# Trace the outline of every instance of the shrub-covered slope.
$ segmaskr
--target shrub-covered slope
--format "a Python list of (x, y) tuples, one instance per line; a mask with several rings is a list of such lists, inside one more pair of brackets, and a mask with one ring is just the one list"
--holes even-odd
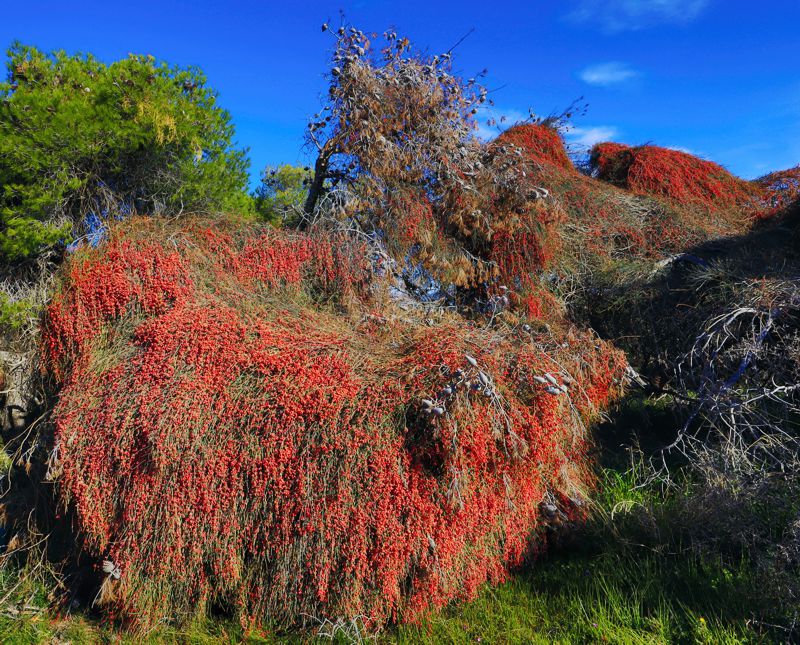
[(710, 212), (730, 212), (732, 226), (737, 224), (735, 213), (751, 209), (758, 192), (755, 186), (735, 176), (717, 164), (682, 151), (650, 145), (632, 147), (617, 143), (601, 143), (594, 146), (591, 152), (590, 161), (600, 179), (613, 183), (637, 194), (663, 197), (683, 205)]
[[(597, 144), (589, 160), (595, 176), (587, 176), (561, 161), (566, 154), (558, 133), (544, 124), (524, 124), (512, 127), (495, 142), (516, 145), (531, 163), (533, 179), (551, 192), (548, 202), (550, 247), (545, 259), (544, 285), (563, 298), (573, 319), (592, 325), (605, 337), (616, 339), (640, 369), (657, 362), (661, 371), (670, 369), (677, 356), (688, 348), (711, 313), (705, 290), (690, 283), (709, 284), (714, 267), (724, 274), (723, 264), (747, 268), (748, 279), (760, 271), (774, 279), (796, 279), (793, 267), (795, 253), (791, 235), (783, 233), (793, 220), (787, 214), (798, 193), (797, 169), (775, 172), (751, 183), (741, 180), (718, 165), (682, 152), (649, 145), (633, 147), (615, 143)], [(725, 297), (735, 297), (730, 289)]]
[[(106, 215), (118, 210), (129, 220), (102, 227), (61, 266), (40, 330), (41, 381), (28, 414), (17, 415), (8, 445), (16, 463), (3, 510), (12, 540), (5, 563), (28, 547), (34, 572), (48, 561), (62, 574), (56, 601), (92, 603), (105, 619), (138, 629), (221, 613), (246, 625), (350, 625), (358, 635), (394, 621), (414, 621), (429, 609), (475, 596), (483, 582), (496, 583), (545, 546), (553, 527), (584, 515), (595, 478), (588, 427), (621, 395), (624, 374), (643, 386), (627, 409), (658, 407), (660, 418), (673, 417), (669, 449), (656, 455), (664, 466), (680, 451), (690, 485), (669, 498), (677, 521), (662, 532), (645, 495), (612, 506), (609, 527), (625, 512), (658, 553), (713, 553), (726, 562), (752, 555), (760, 579), (779, 572), (782, 588), (799, 595), (797, 520), (800, 348), (797, 168), (745, 182), (712, 163), (663, 147), (602, 144), (591, 153), (591, 177), (575, 167), (551, 122), (517, 124), (487, 146), (469, 135), (488, 90), (453, 75), (449, 56), (426, 58), (389, 30), (380, 49), (362, 31), (337, 29), (326, 106), (309, 124), (307, 135), (318, 156), (293, 193), (280, 175), (260, 193), (260, 210), (291, 205), (283, 232), (223, 218), (142, 218), (111, 200)], [(648, 472), (646, 480), (672, 486), (670, 473)], [(10, 372), (0, 379), (6, 391), (20, 390)]]
[[(793, 620), (800, 595), (800, 547), (797, 500), (800, 487), (800, 229), (797, 168), (776, 172), (752, 182), (741, 181), (717, 165), (680, 152), (649, 146), (633, 147), (603, 143), (593, 150), (592, 161), (597, 178), (585, 177), (547, 161), (533, 145), (528, 153), (540, 157), (538, 181), (549, 188), (565, 213), (558, 230), (562, 247), (550, 262), (552, 288), (565, 296), (571, 318), (587, 322), (602, 336), (624, 349), (632, 365), (644, 375), (641, 394), (631, 396), (629, 409), (653, 407), (655, 400), (663, 411), (656, 426), (642, 413), (633, 427), (621, 417), (616, 432), (632, 434), (631, 443), (649, 446), (652, 479), (673, 488), (676, 481), (688, 481), (689, 491), (673, 509), (671, 533), (655, 536), (659, 549), (687, 551), (730, 564), (746, 561), (755, 576), (769, 586), (758, 598), (769, 603), (782, 637), (797, 637)], [(641, 505), (643, 527), (651, 526), (653, 507)], [(658, 220), (669, 226), (653, 227)]]
[[(595, 279), (598, 275), (623, 263), (634, 266), (638, 263), (649, 264), (710, 238), (745, 231), (751, 219), (737, 207), (712, 209), (699, 208), (694, 203), (672, 198), (657, 191), (630, 190), (605, 180), (613, 174), (607, 168), (611, 154), (599, 158), (596, 149), (591, 158), (595, 168), (605, 168), (598, 177), (586, 176), (570, 163), (560, 134), (547, 124), (523, 124), (514, 126), (498, 137), (492, 145), (517, 147), (528, 163), (526, 180), (537, 182), (549, 192), (548, 207), (558, 246), (549, 252), (550, 266), (559, 276), (571, 282)], [(628, 147), (620, 144), (602, 144), (628, 156)]]
[(359, 249), (343, 238), (248, 229), (203, 220), (177, 225), (139, 219), (118, 227), (104, 248), (82, 250), (70, 259), (44, 325), (45, 368), (61, 388), (53, 415), (55, 450), (50, 468), (62, 503), (72, 516), (80, 546), (107, 575), (98, 599), (111, 613), (138, 624), (189, 617), (210, 606), (224, 607), (242, 617), (293, 623), (338, 616), (361, 616), (371, 628), (474, 593), (482, 582), (500, 580), (535, 549), (543, 526), (578, 511), (592, 480), (586, 454), (586, 425), (618, 393), (625, 361), (620, 353), (586, 332), (503, 325), (490, 329), (442, 311), (429, 320), (386, 301)]

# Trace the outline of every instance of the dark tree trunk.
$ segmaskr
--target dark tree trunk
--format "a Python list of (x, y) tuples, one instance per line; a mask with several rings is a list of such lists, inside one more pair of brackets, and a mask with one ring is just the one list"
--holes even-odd
[(324, 191), (324, 183), (327, 177), (330, 154), (324, 148), (315, 162), (314, 177), (304, 204), (304, 216), (299, 225), (300, 230), (305, 230), (311, 223), (316, 205), (320, 197)]

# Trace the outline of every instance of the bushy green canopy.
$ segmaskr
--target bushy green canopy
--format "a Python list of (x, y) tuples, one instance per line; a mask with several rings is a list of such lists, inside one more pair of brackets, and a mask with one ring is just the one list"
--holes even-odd
[(130, 212), (175, 213), (184, 210), (252, 210), (252, 199), (246, 194), (248, 161), (245, 150), (235, 147), (231, 116), (217, 105), (217, 94), (205, 85), (206, 79), (198, 69), (172, 67), (149, 56), (134, 55), (107, 65), (88, 55), (49, 54), (17, 43), (8, 51), (8, 80), (0, 85), (0, 258), (8, 262), (26, 258), (74, 233), (78, 233), (87, 215), (123, 215)]
[(288, 224), (296, 224), (303, 207), (308, 191), (307, 187), (313, 178), (313, 172), (310, 168), (285, 164), (275, 167), (269, 166), (261, 173), (261, 182), (254, 194), (256, 211), (260, 218), (275, 225)]

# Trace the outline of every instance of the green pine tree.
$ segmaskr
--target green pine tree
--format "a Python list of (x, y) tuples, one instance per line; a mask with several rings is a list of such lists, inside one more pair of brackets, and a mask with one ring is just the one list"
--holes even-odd
[(64, 239), (79, 234), (87, 215), (116, 216), (132, 213), (175, 214), (184, 211), (253, 211), (252, 198), (246, 193), (248, 162), (246, 151), (233, 145), (234, 128), (229, 114), (217, 105), (217, 94), (206, 86), (206, 79), (199, 69), (172, 67), (149, 56), (134, 55), (107, 65), (88, 55), (69, 55), (61, 51), (50, 54), (16, 43), (8, 50), (8, 81), (0, 84), (0, 261), (7, 263), (30, 258)]

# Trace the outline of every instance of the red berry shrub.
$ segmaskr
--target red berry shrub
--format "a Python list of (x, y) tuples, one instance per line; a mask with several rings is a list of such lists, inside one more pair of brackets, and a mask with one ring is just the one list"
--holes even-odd
[(523, 150), (528, 159), (541, 164), (548, 164), (563, 170), (577, 172), (567, 153), (562, 137), (556, 128), (540, 123), (527, 123), (513, 126), (502, 133), (496, 140), (496, 144), (514, 145)]
[[(552, 126), (527, 124), (514, 126), (498, 137), (492, 145), (517, 146), (529, 162), (526, 180), (547, 189), (550, 197), (544, 201), (546, 206), (530, 213), (531, 218), (540, 221), (539, 234), (549, 251), (542, 266), (552, 263), (555, 267), (573, 274), (583, 274), (586, 265), (626, 259), (659, 259), (726, 229), (728, 225), (718, 226), (709, 217), (696, 218), (693, 213), (677, 208), (666, 201), (634, 197), (604, 181), (582, 175), (570, 162), (561, 135)], [(616, 179), (627, 169), (620, 162), (631, 148), (620, 144), (599, 144), (592, 152), (592, 162), (596, 168), (602, 168), (603, 178), (624, 186), (624, 182)], [(494, 259), (503, 267), (502, 253), (494, 253)], [(547, 293), (539, 284), (532, 290)]]
[[(718, 165), (679, 151), (649, 145), (633, 147), (617, 143), (599, 143), (591, 150), (590, 163), (596, 178), (583, 175), (571, 164), (559, 131), (545, 125), (522, 124), (510, 128), (489, 145), (518, 147), (527, 163), (525, 181), (544, 187), (549, 193), (547, 208), (529, 212), (531, 219), (538, 222), (539, 246), (525, 259), (530, 263), (542, 246), (551, 249), (542, 265), (572, 276), (607, 268), (617, 261), (641, 260), (651, 262), (677, 253), (712, 238), (745, 232), (756, 220), (771, 216), (796, 194), (797, 172), (791, 170), (765, 177), (755, 182), (742, 181)], [(492, 256), (499, 266), (519, 263), (517, 258), (502, 258), (508, 246), (501, 240)], [(540, 285), (531, 283), (531, 290), (544, 292)]]
[(601, 143), (593, 148), (590, 157), (599, 178), (617, 184), (637, 194), (666, 198), (683, 206), (714, 212), (727, 212), (732, 225), (747, 224), (747, 215), (752, 213), (759, 192), (754, 185), (733, 175), (718, 164), (681, 151), (650, 145), (631, 147), (616, 143)]
[[(552, 234), (553, 221), (539, 216), (545, 225), (536, 227), (535, 231), (527, 230), (523, 226), (510, 230), (502, 228), (493, 234), (491, 246), (491, 257), (496, 264), (499, 282), (513, 291), (511, 297), (518, 313), (527, 318), (546, 320), (558, 319), (563, 316), (563, 306), (541, 283), (542, 271), (552, 259), (554, 251), (558, 249), (556, 243), (557, 237)], [(538, 212), (532, 209), (533, 216)]]
[(384, 300), (361, 250), (336, 237), (239, 230), (219, 222), (169, 223), (135, 219), (118, 226), (105, 248), (81, 250), (71, 259), (43, 326), (44, 367), (61, 386), (53, 416), (56, 448), (52, 466), (62, 504), (70, 510), (81, 548), (109, 573), (99, 598), (109, 615), (141, 626), (165, 619), (182, 621), (208, 606), (224, 606), (245, 621), (267, 619), (292, 624), (325, 617), (360, 616), (373, 628), (475, 594), (481, 583), (499, 581), (537, 547), (537, 535), (545, 524), (539, 505), (555, 503), (568, 513), (591, 485), (584, 427), (618, 393), (625, 364), (622, 354), (588, 333), (473, 324), (451, 313), (426, 324)]
[(599, 178), (605, 181), (625, 187), (627, 180), (627, 173), (633, 161), (631, 146), (624, 144), (612, 142), (603, 142), (594, 145), (590, 152), (589, 164)]

